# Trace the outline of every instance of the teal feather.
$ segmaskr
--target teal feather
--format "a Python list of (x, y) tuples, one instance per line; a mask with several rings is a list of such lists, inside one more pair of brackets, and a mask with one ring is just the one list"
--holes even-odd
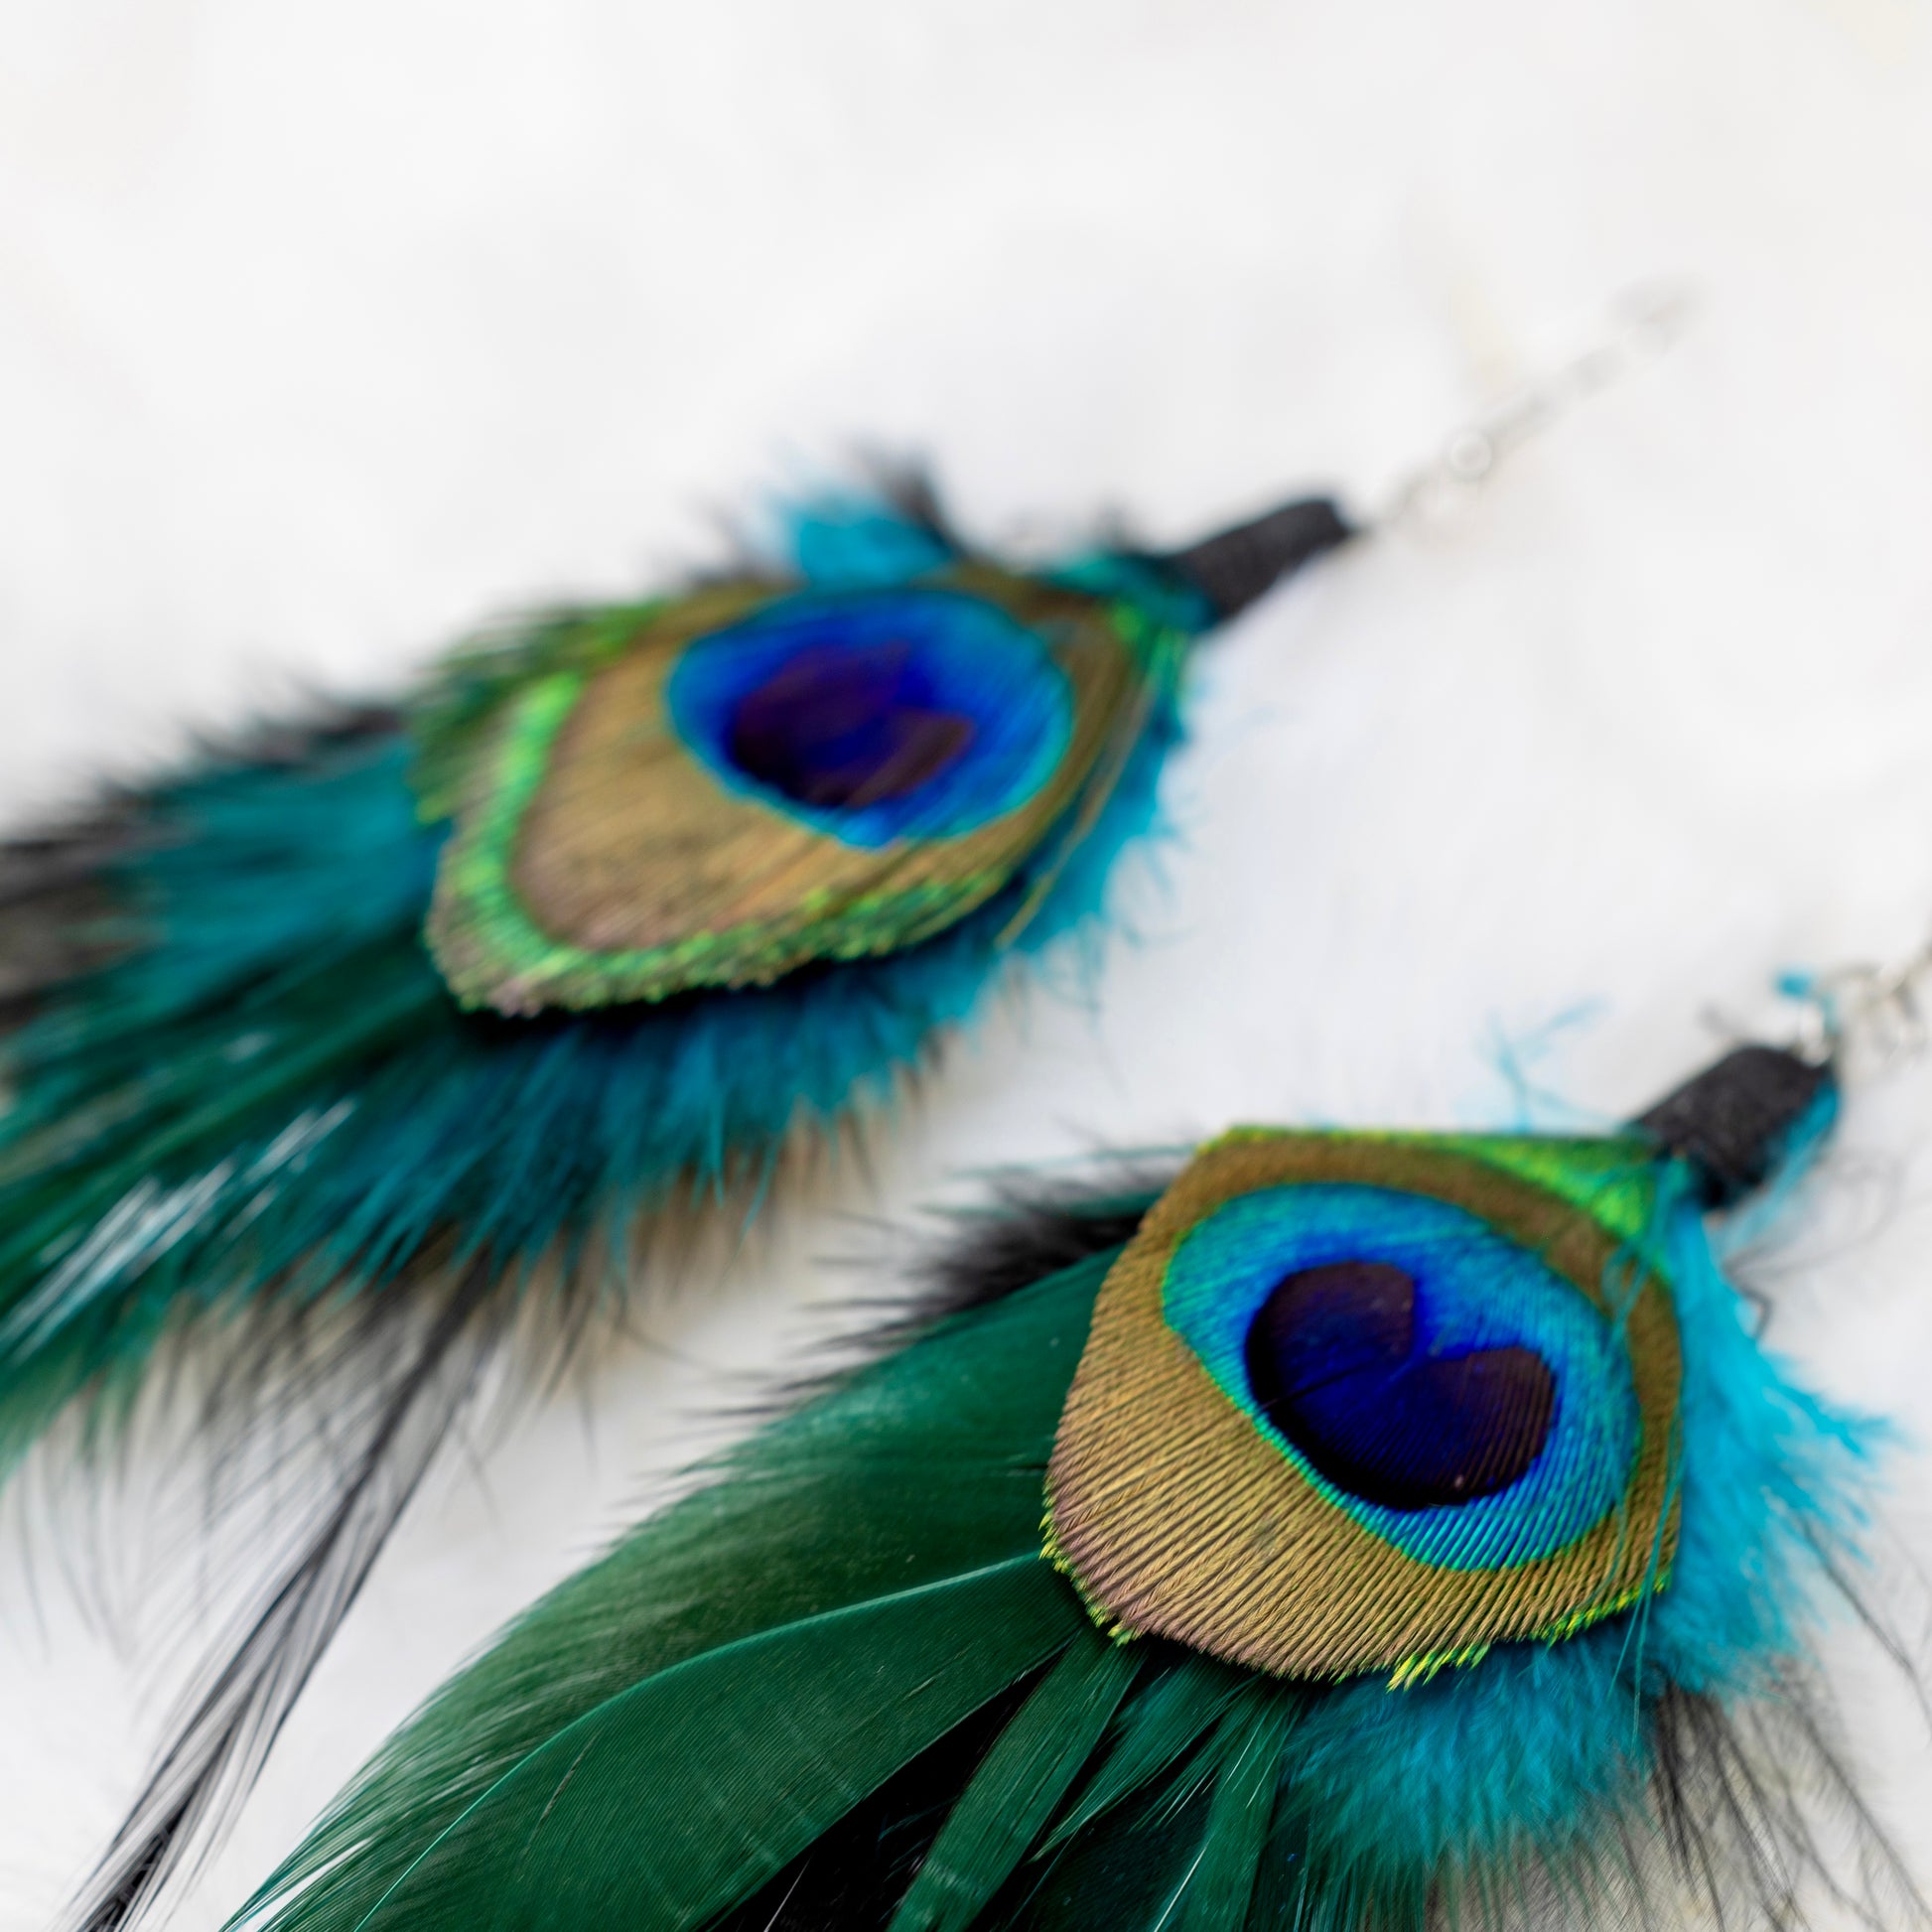
[[(104, 1932), (136, 1916), (187, 1841), (214, 1825), (245, 1783), (492, 1349), (514, 1329), (562, 1356), (596, 1317), (622, 1305), (654, 1240), (694, 1210), (758, 1206), (785, 1150), (802, 1139), (832, 1144), (865, 1109), (889, 1108), (1006, 970), (1102, 925), (1114, 860), (1155, 822), (1158, 776), (1180, 732), (1174, 687), (1161, 680), (1099, 812), (1050, 836), (991, 899), (933, 936), (894, 953), (791, 973), (771, 986), (517, 1020), (458, 1008), (422, 941), (462, 747), (531, 667), (635, 621), (634, 606), (541, 618), (460, 655), (410, 706), (274, 734), (107, 804), (66, 833), (0, 851), (0, 1481), (63, 1413), (77, 1408), (89, 1443), (111, 1435), (128, 1415), (164, 1339), (193, 1322), (212, 1346), (217, 1404), (237, 1430), (295, 1389), (348, 1389), (353, 1409), (335, 1418), (342, 1478), (317, 1470), (296, 1558), (262, 1585), (83, 1905), (80, 1923)], [(852, 586), (927, 569), (950, 541), (922, 509), (850, 497), (801, 509), (773, 578)], [(1123, 579), (1167, 599), (1152, 621), (1205, 622), (1198, 598), (1125, 563)]]
[[(862, 1098), (884, 1104), (929, 1054), (933, 1033), (972, 1012), (1021, 889), (912, 952), (745, 995), (705, 995), (677, 1009), (510, 1023), (457, 1012), (417, 940), (437, 840), (415, 823), (404, 744), (380, 740), (337, 752), (321, 772), (242, 767), (186, 786), (154, 807), (174, 842), (130, 859), (127, 890), (158, 936), (7, 1042), (18, 1102), (0, 1126), (0, 1460), (25, 1449), (61, 1405), (90, 1385), (125, 1396), (172, 1316), (219, 1303), (236, 1309), (269, 1292), (298, 1301), (381, 1288), (449, 1230), (458, 1261), (482, 1251), (527, 1264), (557, 1250), (587, 1271), (593, 1296), (622, 1280), (638, 1215), (759, 1185), (801, 1117), (829, 1130)], [(1099, 909), (1104, 856), (1150, 819), (1159, 752), (1150, 746), (1061, 889), (1056, 916), (1030, 925), (1021, 942), (1035, 950)]]

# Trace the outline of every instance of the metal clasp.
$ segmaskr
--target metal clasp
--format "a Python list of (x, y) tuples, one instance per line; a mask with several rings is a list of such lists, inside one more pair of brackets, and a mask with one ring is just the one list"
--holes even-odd
[(1491, 408), (1450, 433), (1434, 460), (1401, 483), (1374, 523), (1377, 528), (1438, 523), (1482, 490), (1508, 454), (1571, 412), (1576, 406), (1659, 357), (1683, 335), (1695, 311), (1695, 298), (1687, 284), (1653, 282), (1629, 290), (1610, 305), (1608, 330), (1603, 339), (1543, 376), (1507, 394)]
[(1817, 1063), (1856, 1061), (1863, 1071), (1880, 1071), (1923, 1052), (1932, 1040), (1932, 1025), (1924, 1006), (1925, 983), (1932, 974), (1932, 936), (1915, 951), (1891, 966), (1856, 963), (1815, 974), (1791, 974), (1779, 980), (1779, 992), (1799, 1004), (1799, 1031), (1791, 1048)]

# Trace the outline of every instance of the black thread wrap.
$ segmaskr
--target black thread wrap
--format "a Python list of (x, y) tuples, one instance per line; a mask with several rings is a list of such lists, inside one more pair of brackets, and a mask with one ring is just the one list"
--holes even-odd
[(1709, 1208), (1726, 1207), (1763, 1184), (1775, 1169), (1800, 1121), (1835, 1084), (1832, 1067), (1762, 1043), (1738, 1046), (1665, 1096), (1632, 1124), (1685, 1162), (1697, 1177), (1701, 1202)]
[(1217, 621), (1230, 619), (1308, 563), (1348, 541), (1358, 532), (1332, 498), (1321, 496), (1294, 500), (1261, 516), (1222, 531), (1184, 548), (1158, 556), (1152, 560), (1201, 593), (1212, 607)]

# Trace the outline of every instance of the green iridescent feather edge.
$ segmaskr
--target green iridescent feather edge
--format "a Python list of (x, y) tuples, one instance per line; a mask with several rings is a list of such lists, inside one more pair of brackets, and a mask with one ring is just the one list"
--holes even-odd
[[(419, 712), (417, 784), (427, 814), (442, 816), (467, 804), (443, 861), (433, 938), (445, 978), (465, 1006), (502, 1004), (501, 988), (539, 986), (543, 1005), (589, 1010), (708, 986), (766, 986), (797, 966), (801, 945), (754, 924), (708, 929), (657, 947), (601, 949), (565, 940), (539, 923), (516, 888), (513, 861), (526, 815), (552, 773), (560, 735), (584, 701), (597, 671), (614, 662), (653, 620), (676, 607), (659, 603), (567, 618), (526, 637), (491, 644), (452, 666)], [(1042, 907), (1058, 871), (1099, 823), (1149, 731), (1164, 737), (1174, 714), (1187, 651), (1208, 619), (1198, 596), (1128, 558), (1092, 556), (1034, 580), (1092, 600), (1091, 622), (1130, 664), (1129, 692), (1082, 785), (1042, 824), (1038, 845), (1022, 861), (946, 870), (942, 877), (907, 884), (894, 881), (855, 895), (807, 894), (811, 922), (805, 944), (814, 960), (856, 961), (900, 951), (931, 938), (1027, 875), (1028, 891), (1004, 921), (1010, 939)], [(951, 574), (943, 564), (915, 581), (943, 590)], [(774, 600), (791, 587), (773, 584)]]
[(1832, 1567), (1858, 1535), (1863, 1436), (1793, 1384), (1755, 1342), (1677, 1165), (1629, 1166), (1627, 1143), (1600, 1161), (1574, 1147), (1528, 1154), (1541, 1183), (1574, 1178), (1592, 1203), (1643, 1204), (1641, 1236), (1672, 1283), (1684, 1344), (1680, 1553), (1667, 1590), (1562, 1641), (1500, 1643), (1478, 1662), (1394, 1689), (1376, 1678), (1319, 1686), (1247, 1673), (1162, 1640), (1111, 1641), (1037, 1552), (1041, 1481), (1096, 1295), (1150, 1196), (1052, 1200), (990, 1219), (946, 1271), (937, 1318), (735, 1451), (708, 1480), (532, 1608), (396, 1735), (233, 1923), (270, 1932), (429, 1932), (486, 1924), (498, 1932), (912, 1932), (913, 1928), (1170, 1932), (1171, 1928), (1389, 1932), (1665, 1913), (1699, 1890), (1724, 1918), (1792, 1924), (1794, 1888), (1818, 1854), (1803, 1825), (1810, 1799), (1857, 1804), (1807, 1683), (1806, 1641)]
[[(292, 1555), (249, 1595), (234, 1637), (87, 1895), (78, 1924), (120, 1927), (144, 1910), (184, 1844), (224, 1812), (251, 1773), (491, 1351), (512, 1333), (546, 1365), (634, 1291), (637, 1262), (667, 1220), (726, 1201), (757, 1206), (787, 1147), (835, 1140), (865, 1109), (888, 1106), (1011, 964), (1039, 959), (1051, 941), (1100, 930), (1112, 862), (1156, 817), (1156, 782), (1180, 730), (1172, 690), (1153, 707), (1098, 814), (1056, 829), (1006, 887), (975, 911), (904, 951), (789, 975), (768, 988), (516, 1019), (460, 1009), (422, 943), (461, 746), (527, 677), (605, 661), (647, 606), (539, 619), (463, 652), (414, 700), (270, 729), (0, 852), (0, 1478), (65, 1414), (79, 1417), (87, 1444), (111, 1437), (147, 1384), (157, 1349), (188, 1321), (208, 1365), (207, 1415), (235, 1430), (307, 1400), (339, 1399), (327, 1467), (284, 1517)], [(794, 582), (840, 585), (899, 582), (943, 567), (958, 551), (928, 516), (853, 497), (799, 512), (790, 525)], [(1084, 568), (1088, 583), (1123, 598), (1144, 567), (1101, 557)]]

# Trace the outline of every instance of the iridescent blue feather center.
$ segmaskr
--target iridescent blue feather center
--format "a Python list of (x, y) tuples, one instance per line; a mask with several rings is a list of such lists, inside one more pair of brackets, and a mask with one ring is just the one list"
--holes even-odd
[(691, 644), (673, 671), (666, 695), (679, 737), (720, 779), (849, 845), (871, 849), (910, 837), (958, 837), (1024, 805), (1040, 790), (1067, 751), (1075, 709), (1070, 686), (1041, 639), (991, 602), (933, 588), (803, 596), (784, 600)]
[(1163, 1300), (1166, 1318), (1258, 1429), (1365, 1528), (1418, 1560), (1456, 1569), (1504, 1567), (1550, 1555), (1580, 1537), (1616, 1505), (1628, 1479), (1639, 1434), (1639, 1410), (1627, 1351), (1603, 1314), (1542, 1260), (1456, 1204), (1381, 1186), (1315, 1183), (1265, 1189), (1228, 1202), (1185, 1235), (1168, 1269)]

